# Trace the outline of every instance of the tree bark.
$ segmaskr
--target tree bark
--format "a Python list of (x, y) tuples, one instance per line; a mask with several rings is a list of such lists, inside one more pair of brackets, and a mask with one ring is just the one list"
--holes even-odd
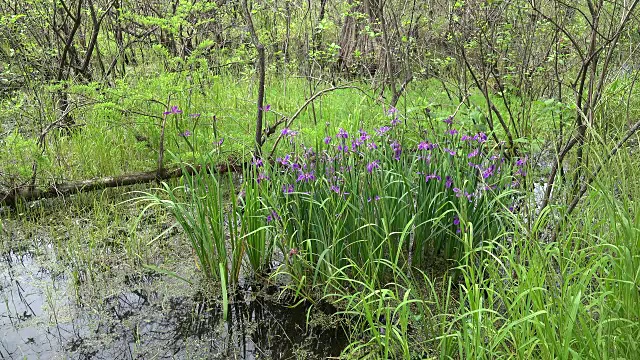
[(258, 52), (258, 60), (256, 66), (256, 70), (258, 74), (259, 78), (257, 105), (257, 113), (255, 131), (255, 156), (258, 157), (261, 155), (263, 119), (264, 105), (265, 77), (265, 47), (260, 41), (254, 27), (251, 14), (246, 0), (242, 0), (242, 4), (245, 14), (245, 18), (252, 41)]
[[(27, 202), (41, 199), (59, 197), (85, 192), (130, 185), (155, 182), (158, 178), (158, 170), (144, 172), (77, 181), (51, 185), (45, 189), (40, 189), (31, 187), (27, 187), (14, 189), (8, 192), (0, 192), (0, 205), (7, 205), (13, 208), (19, 202)], [(220, 174), (240, 171), (243, 165), (239, 164), (219, 164), (215, 166), (195, 166), (186, 165), (182, 167), (167, 169), (160, 174), (160, 179), (163, 180), (180, 177), (185, 174), (194, 174), (203, 170)]]

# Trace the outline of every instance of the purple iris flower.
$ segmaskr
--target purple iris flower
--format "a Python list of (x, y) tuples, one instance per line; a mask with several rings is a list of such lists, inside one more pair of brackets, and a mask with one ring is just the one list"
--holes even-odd
[(495, 165), (491, 165), (483, 171), (482, 175), (484, 179), (486, 179), (493, 175), (495, 170)]
[(386, 113), (389, 117), (390, 116), (396, 113), (397, 111), (397, 109), (395, 107), (391, 106), (387, 109)]
[(400, 124), (401, 122), (397, 117), (395, 118), (391, 121), (391, 125), (394, 126), (396, 126)]
[(178, 106), (174, 105), (174, 107), (173, 105), (169, 111), (167, 111), (163, 112), (163, 115), (173, 115), (182, 113), (182, 110), (179, 109)]
[(281, 132), (282, 136), (296, 136), (297, 134), (297, 132), (289, 129), (290, 128), (283, 128)]
[(466, 135), (462, 135), (461, 137), (461, 141), (468, 141), (473, 139), (473, 138), (465, 134)]
[(479, 143), (483, 143), (487, 141), (487, 136), (485, 133), (481, 132), (479, 132), (472, 138), (475, 140)]
[(478, 155), (479, 151), (479, 149), (476, 149), (474, 150), (470, 153), (468, 154), (468, 158), (476, 157)]
[(191, 131), (187, 129), (187, 130), (183, 131), (185, 132), (179, 134), (179, 136), (184, 137), (190, 137), (192, 135)]
[(374, 160), (374, 161), (368, 164), (367, 167), (367, 171), (370, 173), (372, 173), (374, 169), (380, 168), (379, 161), (380, 160)]
[(359, 130), (360, 136), (360, 141), (362, 141), (364, 142), (370, 139), (371, 138), (369, 134), (365, 131), (361, 129)]
[[(380, 200), (381, 199), (380, 196), (376, 195), (377, 196), (374, 196), (373, 200), (376, 201)], [(371, 202), (372, 200), (373, 199), (369, 197), (367, 201), (367, 202)]]
[(224, 142), (224, 138), (220, 138), (222, 139), (218, 140), (215, 144), (219, 146), (223, 144)]
[(456, 155), (456, 151), (448, 148), (444, 148), (443, 150), (448, 153), (452, 156), (455, 156)]
[(355, 151), (359, 146), (363, 144), (363, 142), (359, 140), (353, 140), (352, 142), (351, 149)]
[(468, 200), (470, 203), (472, 200), (473, 194), (471, 194), (466, 191), (464, 193), (465, 196)]
[(437, 147), (438, 145), (434, 143), (426, 142), (423, 141), (418, 144), (418, 150), (425, 150), (430, 151)]
[(347, 132), (342, 128), (340, 128), (338, 134), (336, 136), (339, 138), (347, 139), (349, 136)]
[(282, 186), (282, 190), (284, 194), (289, 194), (294, 192), (294, 188), (293, 184), (285, 184)]
[(328, 136), (324, 138), (324, 143), (328, 145), (331, 141), (333, 139), (329, 136)]
[(281, 218), (275, 210), (272, 210), (270, 214), (266, 216), (266, 222), (269, 223), (276, 220), (280, 220)]
[(201, 114), (199, 113), (195, 113), (188, 115), (193, 118), (197, 118), (201, 116)]
[(450, 126), (453, 122), (453, 116), (448, 116), (447, 118), (442, 121)]
[(253, 158), (252, 162), (252, 166), (253, 165), (257, 167), (262, 167), (264, 164), (262, 159), (260, 158)]
[(392, 129), (388, 126), (383, 126), (375, 130), (377, 135), (380, 136), (384, 135), (387, 132)]
[(451, 187), (453, 183), (452, 178), (450, 176), (446, 176), (446, 179), (445, 186), (447, 189)]
[(340, 144), (339, 146), (338, 144), (337, 150), (340, 152), (348, 152), (349, 148), (347, 145)]
[(396, 160), (400, 160), (400, 157), (402, 153), (402, 149), (401, 145), (397, 141), (393, 141), (390, 145), (394, 152), (394, 159)]
[(291, 158), (290, 154), (286, 154), (284, 158), (277, 158), (276, 161), (277, 162), (285, 166), (290, 165), (290, 158)]
[(312, 147), (306, 148), (305, 146), (304, 157), (308, 158), (311, 157), (313, 157), (315, 154), (315, 152), (314, 152)]
[(379, 147), (373, 142), (369, 142), (367, 146), (368, 148), (374, 150), (372, 149), (376, 149)]
[(425, 182), (429, 182), (431, 180), (435, 179), (439, 181), (441, 181), (441, 177), (438, 175), (434, 173), (432, 174), (426, 175), (425, 180)]
[(259, 173), (256, 180), (258, 184), (266, 180), (266, 181), (270, 180), (269, 176), (268, 176), (264, 173)]
[(516, 162), (516, 166), (521, 167), (526, 164), (527, 160), (527, 157), (523, 157), (525, 158), (519, 158)]
[(446, 133), (453, 136), (457, 134), (458, 134), (458, 130), (457, 130), (454, 128), (447, 130)]
[(267, 112), (271, 110), (271, 106), (272, 105), (268, 104), (263, 107), (259, 107), (259, 109), (265, 112)]
[(308, 182), (316, 179), (315, 178), (313, 171), (305, 173), (306, 172), (301, 172), (297, 179), (297, 182)]
[(330, 190), (334, 191), (335, 193), (340, 194), (340, 188), (337, 186), (336, 185), (332, 185), (330, 188)]

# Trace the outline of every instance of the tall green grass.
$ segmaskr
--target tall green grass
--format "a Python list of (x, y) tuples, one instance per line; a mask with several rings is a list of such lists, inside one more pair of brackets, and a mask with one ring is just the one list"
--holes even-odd
[[(411, 310), (422, 300), (413, 298), (409, 280), (415, 270), (425, 269), (438, 258), (443, 258), (453, 265), (468, 260), (468, 253), (478, 245), (495, 238), (500, 230), (510, 228), (512, 222), (504, 220), (504, 213), (514, 216), (505, 208), (516, 200), (518, 174), (512, 174), (517, 167), (487, 147), (485, 135), (463, 136), (449, 133), (450, 126), (438, 126), (430, 140), (416, 141), (416, 135), (407, 132), (393, 120), (394, 126), (380, 128), (370, 135), (363, 130), (348, 135), (342, 128), (332, 140), (318, 141), (312, 150), (289, 133), (284, 156), (272, 162), (255, 159), (243, 171), (241, 185), (237, 188), (229, 176), (225, 183), (230, 201), (225, 203), (220, 176), (207, 171), (204, 163), (200, 171), (185, 171), (184, 184), (176, 189), (164, 184), (160, 196), (148, 193), (139, 199), (163, 207), (173, 214), (189, 239), (201, 269), (207, 278), (221, 283), (224, 303), (229, 302), (229, 293), (239, 281), (241, 267), (248, 270), (243, 276), (259, 276), (269, 270), (276, 270), (271, 276), (282, 279), (297, 295), (314, 301), (323, 298), (342, 306), (344, 314), (364, 316), (362, 333), (371, 335), (366, 348), (374, 345), (387, 356), (395, 355), (397, 343), (405, 355), (409, 355), (408, 336)], [(385, 330), (381, 331), (370, 327), (383, 320)], [(275, 258), (282, 264), (276, 269), (271, 267), (271, 258)], [(401, 309), (394, 309), (394, 301), (400, 301)], [(396, 319), (401, 319), (400, 328), (396, 328)], [(354, 346), (354, 352), (366, 347)], [(464, 274), (464, 268), (455, 271)]]
[[(445, 273), (438, 276), (422, 271), (412, 276), (400, 277), (401, 283), (390, 282), (381, 287), (361, 287), (367, 291), (343, 294), (341, 299), (346, 305), (345, 314), (357, 314), (365, 318), (353, 333), (353, 343), (344, 355), (359, 358), (366, 356), (374, 358), (507, 359), (636, 359), (640, 329), (640, 228), (639, 206), (625, 207), (607, 191), (598, 190), (590, 194), (590, 206), (584, 208), (580, 218), (572, 219), (562, 226), (557, 242), (547, 242), (551, 211), (541, 214), (529, 232), (516, 216), (509, 218), (518, 225), (494, 239), (477, 246), (470, 244), (458, 268), (461, 275), (456, 280)], [(473, 235), (471, 228), (464, 237), (468, 239)], [(408, 354), (407, 343), (412, 345)]]
[(564, 207), (548, 207), (540, 213), (519, 210), (531, 194), (522, 188), (525, 158), (510, 159), (478, 133), (463, 137), (449, 132), (453, 126), (464, 134), (468, 133), (464, 120), (450, 125), (431, 122), (426, 129), (397, 126), (368, 134), (353, 129), (346, 138), (336, 136), (337, 127), (324, 125), (320, 136), (332, 137), (326, 143), (319, 137), (310, 148), (307, 137), (286, 136), (276, 160), (254, 159), (244, 168), (239, 186), (229, 178), (201, 171), (186, 176), (179, 188), (164, 187), (162, 196), (146, 194), (144, 199), (171, 210), (188, 237), (205, 277), (221, 283), (223, 302), (228, 303), (239, 279), (253, 276), (260, 281), (277, 281), (298, 297), (314, 303), (322, 299), (335, 305), (348, 322), (352, 341), (342, 354), (347, 358), (532, 359), (614, 359), (635, 357), (640, 330), (639, 289), (640, 279), (640, 209), (631, 194), (638, 191), (631, 169), (637, 161), (630, 156), (616, 166), (625, 177), (597, 183), (576, 216), (564, 217)]

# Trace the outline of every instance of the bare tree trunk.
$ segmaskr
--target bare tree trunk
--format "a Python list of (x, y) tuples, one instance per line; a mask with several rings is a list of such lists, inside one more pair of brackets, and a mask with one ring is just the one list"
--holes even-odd
[(89, 65), (95, 48), (96, 49), (98, 37), (100, 31), (100, 27), (104, 19), (109, 12), (110, 8), (115, 4), (115, 1), (111, 3), (108, 9), (98, 18), (96, 12), (93, 2), (93, 0), (87, 0), (90, 8), (90, 12), (92, 23), (92, 33), (82, 66), (80, 72), (84, 77), (85, 79), (90, 81), (92, 79), (92, 75), (89, 69)]
[[(548, 179), (541, 207), (545, 207), (549, 204), (557, 173), (561, 168), (565, 158), (573, 148), (577, 146), (577, 169), (573, 178), (574, 196), (579, 196), (581, 191), (578, 186), (581, 179), (582, 170), (581, 168), (585, 160), (584, 147), (587, 142), (586, 135), (587, 126), (593, 126), (594, 110), (601, 98), (601, 91), (608, 73), (608, 66), (621, 34), (626, 28), (631, 17), (640, 1), (636, 0), (629, 3), (628, 7), (621, 9), (620, 18), (617, 26), (610, 29), (610, 36), (603, 38), (601, 33), (606, 25), (600, 26), (600, 17), (608, 14), (604, 9), (604, 1), (600, 0), (596, 5), (589, 1), (589, 10), (594, 20), (590, 25), (589, 39), (585, 39), (589, 46), (584, 50), (570, 32), (559, 23), (543, 13), (541, 9), (534, 6), (534, 10), (551, 23), (561, 32), (568, 37), (578, 55), (582, 61), (580, 69), (572, 86), (575, 90), (576, 113), (575, 118), (575, 134), (566, 143), (553, 164)], [(598, 64), (601, 54), (606, 49), (604, 64), (599, 70)], [(614, 23), (613, 14), (610, 23)]]
[(370, 11), (370, 7), (369, 0), (358, 2), (350, 0), (348, 3), (351, 9), (350, 13), (346, 15), (341, 31), (339, 42), (340, 49), (337, 63), (338, 71), (345, 72), (353, 71), (356, 64), (354, 56), (357, 49), (360, 53), (361, 61), (364, 61), (370, 74), (375, 74), (377, 70), (377, 63), (369, 62), (365, 62), (371, 60), (370, 55), (375, 53), (375, 47), (373, 42), (368, 35), (361, 36), (363, 28), (360, 22), (357, 18), (357, 14), (367, 14), (371, 23), (375, 22), (375, 17)]
[(265, 50), (264, 46), (260, 41), (255, 30), (249, 8), (246, 0), (242, 0), (242, 4), (245, 14), (245, 18), (250, 36), (251, 34), (252, 41), (258, 53), (258, 60), (256, 66), (256, 71), (259, 77), (257, 104), (257, 113), (255, 131), (255, 154), (258, 158), (261, 154), (264, 104), (265, 72)]
[[(76, 11), (74, 16), (64, 2), (64, 0), (60, 0), (60, 1), (68, 16), (74, 21), (71, 29), (67, 36), (59, 63), (58, 72), (56, 79), (58, 83), (68, 79), (72, 61), (68, 59), (70, 53), (74, 52), (73, 41), (81, 23), (82, 0), (78, 0)], [(73, 126), (75, 122), (67, 110), (69, 106), (68, 95), (64, 89), (58, 92), (58, 107), (60, 112), (66, 116), (63, 122), (65, 128)]]

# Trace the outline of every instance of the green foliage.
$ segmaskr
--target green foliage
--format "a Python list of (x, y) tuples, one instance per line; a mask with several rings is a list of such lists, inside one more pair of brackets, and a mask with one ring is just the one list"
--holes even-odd
[(0, 168), (3, 172), (2, 176), (11, 179), (12, 183), (4, 185), (10, 187), (25, 183), (33, 176), (33, 168), (34, 164), (39, 167), (43, 167), (49, 164), (47, 157), (43, 156), (35, 140), (31, 139), (25, 139), (16, 129), (0, 141), (0, 147), (6, 150), (0, 152)]
[[(591, 207), (582, 211), (588, 222), (573, 220), (561, 226), (558, 242), (545, 242), (551, 211), (544, 211), (529, 230), (514, 215), (511, 219), (517, 226), (480, 246), (469, 246), (459, 268), (462, 276), (457, 280), (448, 276), (434, 277), (426, 271), (415, 277), (391, 263), (387, 266), (396, 274), (393, 280), (380, 287), (358, 281), (357, 290), (333, 295), (345, 308), (344, 313), (362, 320), (356, 323), (352, 345), (344, 351), (348, 358), (441, 358), (508, 359), (633, 358), (637, 349), (635, 340), (640, 334), (639, 317), (637, 302), (640, 298), (638, 272), (640, 265), (640, 227), (637, 205), (627, 210), (606, 191), (594, 191), (590, 197)], [(471, 230), (463, 238), (469, 239), (474, 236)], [(343, 281), (357, 281), (345, 275)]]
[[(143, 221), (154, 206), (170, 214), (182, 230), (205, 282), (218, 282), (225, 314), (241, 279), (277, 283), (301, 300), (330, 302), (348, 322), (352, 343), (343, 351), (346, 358), (537, 359), (612, 359), (637, 357), (640, 334), (640, 234), (637, 135), (610, 161), (603, 159), (640, 114), (636, 52), (638, 17), (630, 16), (630, 26), (616, 30), (629, 5), (611, 1), (599, 7), (557, 2), (452, 2), (445, 7), (429, 2), (337, 1), (321, 10), (322, 2), (248, 1), (258, 37), (267, 53), (266, 128), (293, 115), (315, 92), (348, 80), (354, 88), (326, 93), (307, 106), (288, 130), (298, 132), (296, 142), (287, 136), (263, 167), (245, 166), (240, 179), (213, 173), (216, 164), (251, 163), (256, 117), (255, 51), (245, 27), (244, 11), (237, 2), (193, 1), (107, 4), (92, 2), (26, 0), (0, 6), (0, 179), (2, 192), (29, 184), (35, 174), (36, 186), (157, 169), (163, 121), (165, 168), (181, 166), (186, 176), (141, 195)], [(66, 253), (75, 282), (109, 270), (108, 217), (121, 221), (116, 206), (102, 207), (102, 198), (81, 195), (74, 201), (94, 204), (91, 229), (75, 227)], [(575, 213), (567, 217), (562, 206), (549, 206), (539, 213), (534, 203), (536, 181), (586, 118), (587, 127), (581, 164), (569, 153), (552, 193), (556, 199), (572, 198), (569, 180), (588, 181), (594, 163), (604, 169)], [(399, 100), (396, 116), (406, 125), (374, 138), (378, 149), (337, 151), (337, 144), (351, 148), (355, 132), (388, 122), (384, 110), (403, 81), (413, 75)], [(114, 237), (115, 245), (134, 267), (146, 262), (153, 245), (133, 236)], [(456, 112), (456, 130), (468, 135), (486, 132), (490, 140), (478, 144), (445, 134), (441, 120)], [(92, 12), (103, 18), (91, 59)], [(322, 139), (342, 127), (352, 136), (323, 146)], [(427, 151), (414, 149), (426, 136), (441, 146)], [(66, 101), (72, 122), (67, 129), (60, 122)], [(78, 31), (72, 35), (73, 15), (76, 5), (81, 10)], [(265, 153), (273, 146), (281, 127), (264, 144)], [(527, 157), (533, 163), (524, 167), (512, 164)], [(396, 159), (394, 140), (405, 152)], [(287, 155), (299, 168), (281, 162)], [(182, 113), (163, 114), (176, 105)], [(496, 175), (483, 177), (493, 164)], [(581, 86), (597, 91), (577, 94)], [(36, 141), (51, 124), (41, 145)], [(474, 163), (476, 149), (483, 158)]]

